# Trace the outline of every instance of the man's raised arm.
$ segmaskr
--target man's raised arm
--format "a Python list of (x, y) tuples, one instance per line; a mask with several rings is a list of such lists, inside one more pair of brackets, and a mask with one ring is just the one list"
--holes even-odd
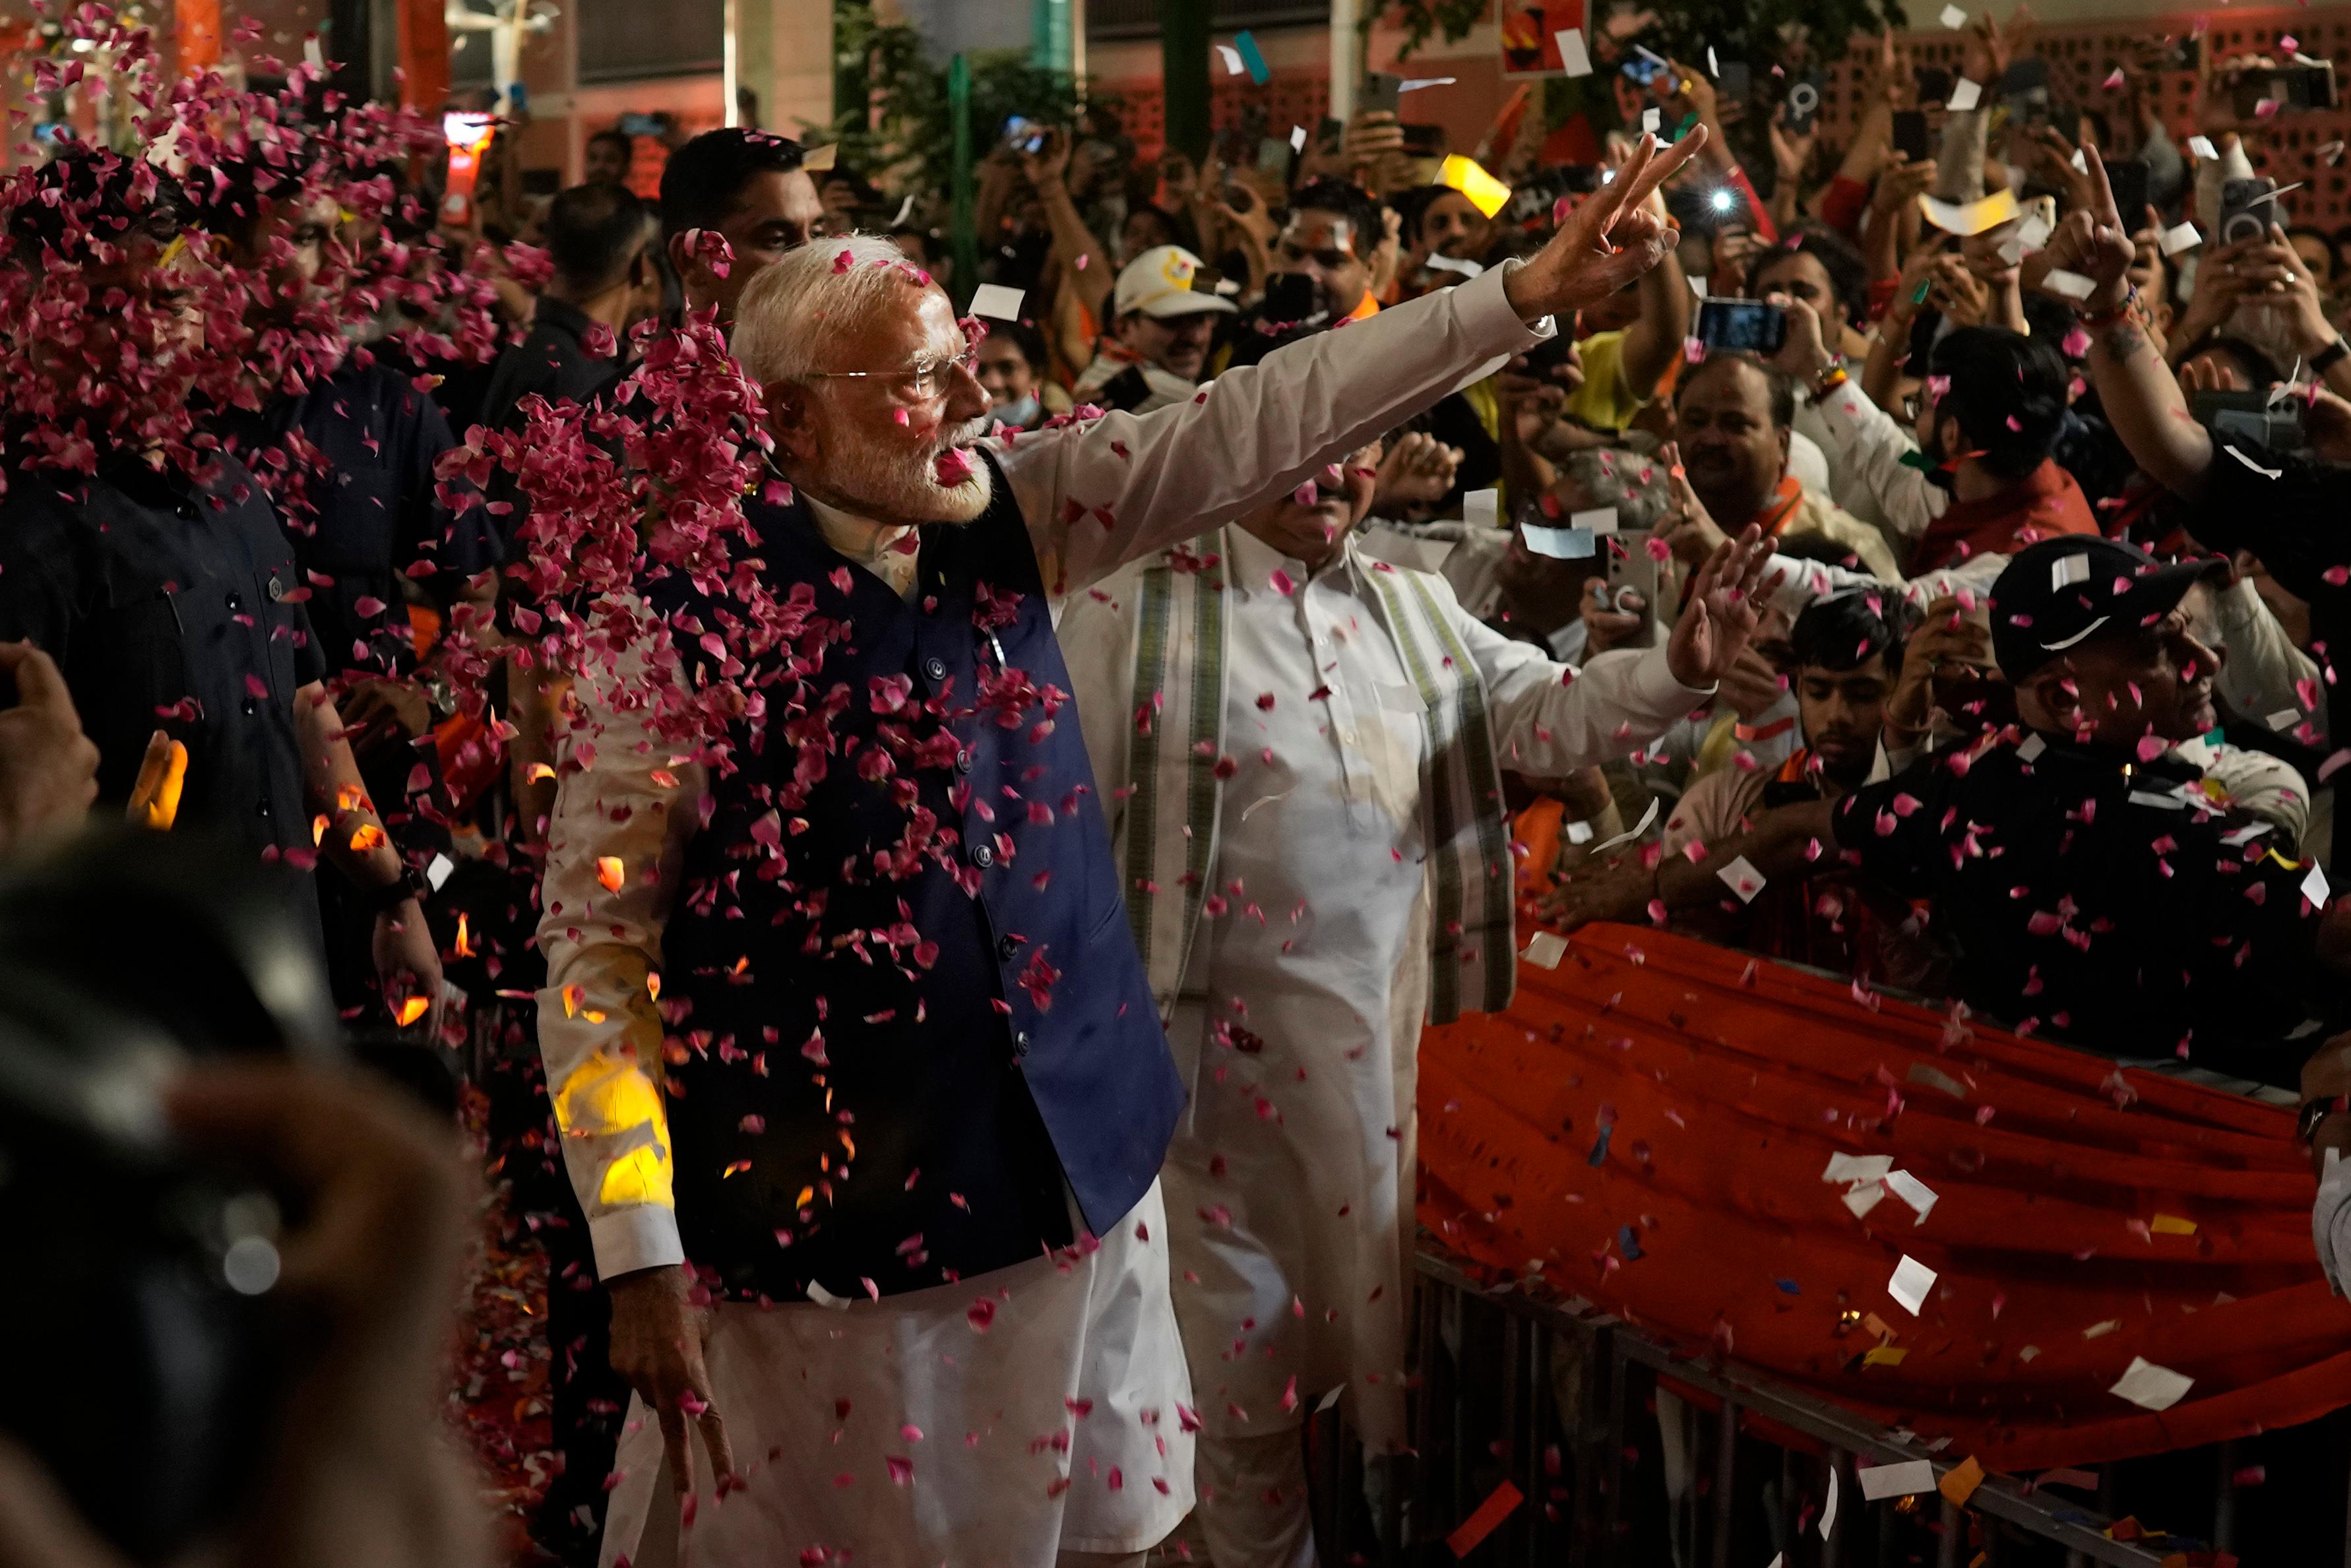
[(1552, 335), (1551, 317), (1597, 302), (1660, 265), (1677, 236), (1644, 205), (1646, 194), (1698, 149), (1704, 132), (1661, 150), (1647, 137), (1619, 176), (1583, 202), (1539, 256), (1343, 329), (1317, 334), (1221, 377), (1191, 402), (1140, 417), (1116, 413), (1084, 426), (1013, 438), (1002, 449), (1002, 464), (1028, 517), (1049, 591), (1059, 597), (1087, 586), (1123, 563), (1220, 526), (1357, 449), (1482, 372), (1497, 361)]

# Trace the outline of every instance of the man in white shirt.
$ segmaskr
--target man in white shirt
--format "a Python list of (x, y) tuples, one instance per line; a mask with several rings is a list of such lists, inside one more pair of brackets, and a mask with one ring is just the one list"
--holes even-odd
[(1355, 544), (1380, 456), (1374, 444), (1192, 545), (1134, 566), (1071, 601), (1061, 625), (1094, 773), (1104, 785), (1133, 925), (1190, 1100), (1164, 1170), (1176, 1303), (1199, 1412), (1196, 1517), (1217, 1568), (1300, 1568), (1314, 1561), (1299, 1427), (1326, 1396), (1340, 1397), (1371, 1453), (1403, 1450), (1417, 1042), (1422, 1023), (1507, 1006), (1514, 978), (1513, 877), (1500, 769), (1558, 778), (1635, 749), (1709, 697), (1757, 625), (1756, 587), (1772, 549), (1751, 528), (1699, 569), (1679, 621), (1660, 646), (1601, 655), (1578, 673), (1463, 612), (1443, 577), (1376, 561)]
[[(829, 240), (775, 259), (737, 303), (733, 350), (762, 389), (784, 495), (746, 505), (757, 563), (724, 582), (649, 581), (646, 593), (673, 631), (631, 658), (678, 662), (689, 682), (737, 667), (760, 696), (729, 729), (723, 771), (648, 744), (637, 665), (580, 672), (586, 721), (566, 758), (543, 887), (541, 1039), (567, 1159), (613, 1301), (613, 1362), (638, 1392), (605, 1542), (606, 1561), (765, 1563), (849, 1550), (872, 1562), (973, 1564), (1140, 1555), (1189, 1507), (1188, 1389), (1167, 1295), (1166, 1233), (1155, 1177), (1182, 1101), (1140, 961), (1114, 932), (1123, 912), (1095, 788), (1062, 704), (1071, 680), (1048, 613), (1123, 564), (1242, 517), (1553, 329), (1550, 319), (1612, 293), (1663, 259), (1670, 235), (1639, 203), (1704, 137), (1642, 154), (1537, 256), (1343, 333), (1320, 334), (1176, 407), (982, 443), (987, 400), (947, 298), (883, 239)], [(758, 586), (813, 617), (772, 653), (744, 644), (740, 601)]]

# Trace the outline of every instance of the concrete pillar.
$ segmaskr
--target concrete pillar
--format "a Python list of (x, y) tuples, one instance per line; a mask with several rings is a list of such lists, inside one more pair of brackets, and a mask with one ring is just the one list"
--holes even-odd
[(810, 125), (829, 126), (834, 113), (832, 62), (833, 44), (831, 7), (820, 0), (736, 0), (738, 77), (741, 84), (757, 95), (759, 127), (794, 138), (803, 135)]

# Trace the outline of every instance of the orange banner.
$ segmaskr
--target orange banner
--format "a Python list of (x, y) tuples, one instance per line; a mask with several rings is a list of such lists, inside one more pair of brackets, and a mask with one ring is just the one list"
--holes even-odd
[(1661, 1336), (1733, 1360), (2007, 1470), (2101, 1461), (2200, 1444), (2311, 1419), (2351, 1402), (2351, 1305), (2334, 1296), (2316, 1267), (2309, 1222), (2315, 1181), (2284, 1110), (1882, 998), (1732, 951), (1654, 932), (1604, 925), (1576, 934), (1554, 969), (1523, 961), (1513, 1009), (1424, 1033), (1419, 1061), (1420, 1218), (1453, 1251), (1541, 1291), (1586, 1298)]

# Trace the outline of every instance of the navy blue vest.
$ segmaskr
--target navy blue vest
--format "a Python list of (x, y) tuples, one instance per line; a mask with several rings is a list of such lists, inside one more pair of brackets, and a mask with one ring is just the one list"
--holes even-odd
[[(1006, 1266), (1072, 1241), (1063, 1177), (1094, 1234), (1118, 1222), (1155, 1179), (1184, 1097), (1123, 912), (1107, 832), (1028, 528), (999, 472), (992, 507), (974, 524), (924, 528), (914, 603), (829, 548), (803, 507), (749, 507), (768, 586), (780, 599), (803, 584), (837, 631), (813, 671), (754, 666), (771, 709), (758, 738), (738, 725), (737, 771), (713, 779), (716, 812), (690, 844), (664, 952), (677, 1214), (689, 1259), (721, 1274), (727, 1295), (800, 1299), (811, 1280), (839, 1296), (903, 1292)], [(686, 657), (698, 660), (696, 618), (726, 613), (674, 579), (652, 589)]]

